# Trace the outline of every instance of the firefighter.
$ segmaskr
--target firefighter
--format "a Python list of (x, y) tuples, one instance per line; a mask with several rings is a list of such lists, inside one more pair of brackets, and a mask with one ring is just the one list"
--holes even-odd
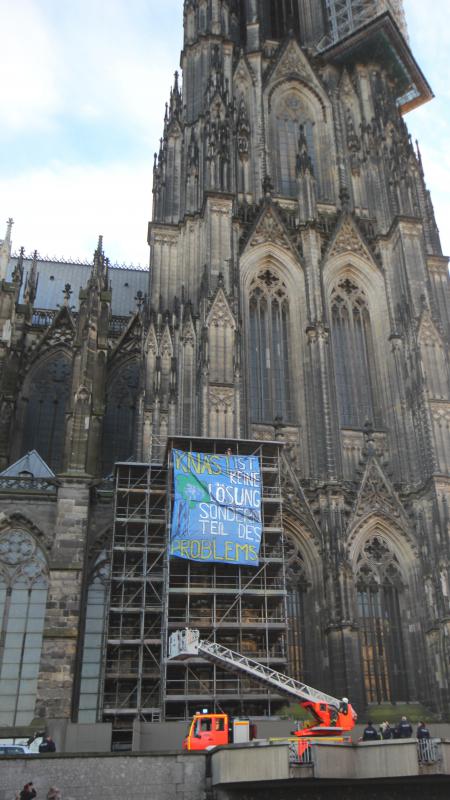
[(375, 741), (379, 739), (379, 735), (373, 725), (372, 721), (369, 720), (365, 729), (363, 733), (362, 741)]
[(416, 736), (418, 740), (425, 740), (430, 739), (430, 732), (425, 723), (419, 721)]
[(413, 731), (412, 727), (406, 716), (403, 716), (401, 720), (396, 729), (397, 733), (398, 734), (396, 738), (411, 738)]

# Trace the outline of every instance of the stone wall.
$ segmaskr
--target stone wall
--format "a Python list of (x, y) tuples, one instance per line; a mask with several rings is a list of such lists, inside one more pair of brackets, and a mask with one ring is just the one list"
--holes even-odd
[(149, 800), (203, 800), (205, 792), (206, 770), (206, 757), (202, 754), (167, 754), (155, 756), (112, 755), (100, 756), (85, 755), (74, 757), (57, 755), (53, 756), (31, 756), (27, 758), (2, 757), (0, 777), (0, 800), (12, 800), (26, 782), (33, 781), (37, 792), (37, 800), (45, 800), (49, 787), (56, 786), (61, 790), (62, 800), (128, 800), (144, 799)]
[(287, 787), (282, 789), (264, 788), (250, 789), (246, 786), (218, 791), (215, 795), (216, 800), (279, 800), (298, 800), (300, 796), (310, 800), (363, 800), (418, 800), (444, 800), (448, 799), (450, 788), (450, 780), (446, 779), (436, 782), (426, 781), (426, 786), (421, 778), (414, 781), (400, 781), (396, 783), (379, 781), (361, 782), (357, 784), (328, 782), (314, 785), (310, 782), (303, 783), (301, 796), (297, 787)]

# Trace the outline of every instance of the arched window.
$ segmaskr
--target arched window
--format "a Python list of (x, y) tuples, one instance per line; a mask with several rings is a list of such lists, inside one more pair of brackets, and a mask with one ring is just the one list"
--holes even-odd
[(359, 557), (357, 567), (357, 589), (358, 609), (363, 665), (364, 682), (367, 702), (372, 703), (406, 701), (410, 700), (408, 685), (402, 626), (400, 603), (403, 588), (398, 561), (387, 541), (377, 533), (367, 541)]
[(65, 434), (65, 418), (70, 389), (71, 365), (68, 357), (65, 353), (60, 351), (38, 364), (32, 372), (26, 393), (23, 398), (26, 405), (21, 454), (35, 449), (52, 470), (56, 473), (62, 470)]
[(105, 632), (105, 620), (108, 582), (110, 575), (110, 565), (106, 557), (106, 553), (102, 553), (98, 558), (90, 581), (87, 595), (85, 615), (85, 626), (80, 686), (78, 723), (94, 723), (98, 721), (98, 705), (100, 694), (100, 684), (103, 665), (103, 648)]
[(0, 534), (0, 726), (25, 726), (30, 724), (34, 716), (47, 599), (48, 575), (45, 556), (30, 534), (20, 529)]
[(376, 384), (374, 349), (372, 339), (370, 315), (366, 296), (363, 290), (359, 289), (352, 281), (347, 278), (340, 281), (333, 291), (331, 297), (331, 316), (332, 342), (340, 421), (342, 426), (362, 428), (366, 421), (379, 424), (379, 414), (375, 401), (373, 388)]
[(137, 360), (130, 360), (116, 370), (109, 384), (107, 391), (107, 401), (103, 427), (102, 462), (103, 475), (110, 474), (116, 461), (125, 461), (133, 455), (135, 443), (135, 434), (139, 385), (139, 365)]
[(284, 93), (274, 102), (272, 122), (274, 146), (272, 150), (274, 160), (273, 167), (273, 173), (276, 191), (284, 196), (297, 197), (298, 193), (297, 168), (297, 157), (299, 150), (300, 125), (302, 125), (308, 148), (308, 154), (311, 160), (315, 177), (319, 183), (319, 177), (314, 136), (314, 123), (309, 110), (298, 92), (293, 90)]
[(299, 0), (263, 0), (264, 9), (263, 20), (263, 26), (264, 36), (269, 39), (279, 40), (285, 37), (289, 32), (292, 29), (297, 36), (300, 32), (300, 25), (299, 4)]
[(286, 575), (287, 601), (288, 647), (289, 674), (298, 680), (306, 681), (305, 646), (305, 639), (307, 628), (305, 598), (308, 587), (308, 583), (303, 559), (296, 547), (290, 540), (286, 538), (285, 543)]
[(249, 295), (250, 335), (249, 349), (251, 421), (272, 423), (277, 419), (285, 421), (292, 421), (294, 416), (293, 395), (291, 383), (292, 379), (290, 362), (289, 309), (287, 286), (275, 273), (268, 269), (256, 276), (251, 283)]

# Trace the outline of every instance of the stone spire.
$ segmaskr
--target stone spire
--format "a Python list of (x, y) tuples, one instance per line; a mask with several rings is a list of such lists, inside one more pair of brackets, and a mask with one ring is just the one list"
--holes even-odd
[(11, 238), (12, 226), (14, 222), (12, 218), (7, 219), (7, 228), (4, 240), (0, 243), (0, 281), (6, 279), (9, 261), (11, 254)]
[(299, 220), (303, 223), (314, 220), (317, 216), (317, 189), (312, 160), (309, 154), (307, 141), (305, 133), (304, 125), (300, 125), (300, 130), (296, 168), (297, 172), (299, 207)]
[(65, 468), (70, 474), (97, 475), (100, 467), (101, 440), (102, 422), (105, 409), (105, 393), (106, 369), (108, 350), (108, 334), (111, 311), (111, 295), (108, 278), (109, 262), (103, 251), (103, 237), (100, 235), (94, 255), (92, 270), (86, 287), (80, 290), (80, 302), (75, 343), (70, 408), (66, 436)]
[(35, 249), (33, 256), (32, 263), (26, 281), (24, 293), (24, 301), (26, 305), (33, 306), (36, 298), (39, 276), (37, 269), (38, 259), (38, 254)]

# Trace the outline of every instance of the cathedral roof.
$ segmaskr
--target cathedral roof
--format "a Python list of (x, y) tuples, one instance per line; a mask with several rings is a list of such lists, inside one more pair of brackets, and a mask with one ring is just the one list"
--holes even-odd
[[(62, 305), (65, 285), (70, 284), (73, 293), (71, 297), (71, 306), (74, 310), (78, 310), (79, 304), (79, 289), (87, 285), (92, 269), (92, 264), (73, 261), (60, 261), (48, 259), (38, 259), (38, 273), (39, 277), (34, 305), (35, 309), (55, 309)], [(136, 305), (136, 292), (141, 291), (144, 295), (148, 293), (149, 271), (141, 268), (110, 265), (109, 278), (112, 288), (112, 315), (125, 316), (134, 312)], [(26, 278), (31, 266), (32, 258), (24, 258), (24, 279), (19, 302), (23, 302), (23, 293), (26, 282)], [(9, 280), (17, 262), (17, 256), (10, 259), (8, 274)]]
[(0, 473), (0, 477), (18, 477), (23, 475), (23, 473), (28, 473), (35, 478), (42, 479), (55, 478), (55, 475), (35, 449), (27, 453), (17, 461), (2, 472)]

